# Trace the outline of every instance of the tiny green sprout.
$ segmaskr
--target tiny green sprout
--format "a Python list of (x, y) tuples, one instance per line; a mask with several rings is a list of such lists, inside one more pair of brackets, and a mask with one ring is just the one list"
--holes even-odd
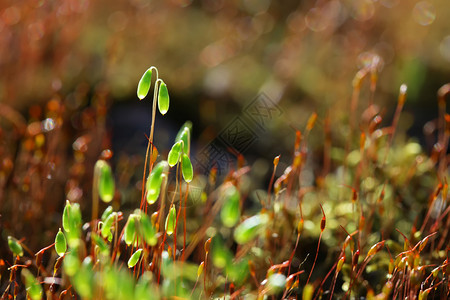
[(66, 204), (63, 211), (62, 220), (62, 225), (65, 232), (69, 232), (70, 230), (70, 222), (69, 224), (70, 216), (71, 205), (69, 201), (70, 200), (66, 200)]
[(59, 256), (63, 256), (67, 250), (67, 243), (66, 238), (64, 234), (61, 230), (61, 228), (60, 228), (55, 238), (55, 249), (56, 251)]
[(173, 145), (168, 155), (168, 160), (167, 160), (170, 167), (172, 167), (176, 165), (180, 159), (183, 141), (180, 140)]
[(146, 183), (147, 194), (146, 195), (147, 202), (152, 205), (158, 198), (160, 193), (162, 181), (163, 179), (163, 172), (167, 171), (168, 167), (168, 163), (166, 161), (162, 161), (156, 165), (148, 177)]
[(239, 221), (240, 215), (240, 197), (239, 192), (234, 185), (229, 185), (224, 192), (224, 204), (221, 210), (220, 216), (223, 224), (227, 227), (232, 227)]
[(101, 233), (102, 237), (107, 238), (110, 242), (112, 239), (112, 237), (111, 228), (113, 224), (117, 217), (117, 213), (116, 212), (112, 212), (105, 220), (101, 229)]
[(25, 279), (25, 285), (27, 292), (28, 296), (33, 300), (37, 300), (42, 299), (42, 287), (37, 280), (28, 269), (24, 268), (21, 273), (22, 275)]
[(133, 268), (138, 262), (141, 256), (143, 249), (137, 249), (132, 255), (128, 261), (128, 268)]
[(101, 199), (105, 202), (109, 202), (113, 199), (115, 191), (115, 184), (114, 179), (111, 168), (107, 162), (103, 160), (98, 160), (95, 165), (95, 171), (98, 172), (98, 192)]
[(151, 246), (155, 246), (157, 242), (157, 233), (155, 228), (151, 223), (150, 219), (149, 218), (145, 213), (141, 213), (140, 218), (140, 223), (143, 236), (145, 241)]
[(151, 83), (152, 72), (152, 68), (148, 68), (142, 76), (138, 84), (137, 93), (137, 95), (140, 100), (144, 99), (147, 95), (149, 91)]
[(286, 285), (286, 276), (282, 274), (278, 273), (274, 273), (268, 278), (266, 286), (267, 292), (267, 294), (272, 295), (279, 293), (284, 290), (284, 289)]
[(8, 245), (10, 249), (15, 256), (23, 256), (23, 249), (19, 242), (14, 237), (8, 236)]
[(111, 215), (113, 211), (113, 207), (112, 206), (108, 206), (104, 211), (101, 217), (101, 219), (104, 223), (106, 219)]
[(258, 214), (247, 219), (237, 226), (234, 232), (234, 237), (235, 241), (239, 244), (244, 244), (248, 242), (254, 238), (258, 234), (260, 230), (268, 221), (268, 216), (265, 214)]
[(189, 183), (190, 182), (192, 181), (193, 177), (193, 169), (192, 164), (189, 157), (186, 153), (183, 153), (182, 158), (182, 174), (185, 181)]
[(169, 212), (166, 218), (165, 226), (167, 235), (172, 235), (175, 229), (176, 221), (176, 209), (174, 205), (171, 205)]
[(162, 80), (161, 83), (159, 87), (158, 102), (158, 108), (160, 112), (162, 115), (166, 114), (169, 108), (169, 97), (168, 90), (166, 85)]
[(134, 214), (130, 214), (128, 220), (127, 224), (124, 230), (124, 237), (125, 243), (129, 246), (131, 245), (135, 238), (136, 234), (136, 228), (135, 223), (136, 215)]

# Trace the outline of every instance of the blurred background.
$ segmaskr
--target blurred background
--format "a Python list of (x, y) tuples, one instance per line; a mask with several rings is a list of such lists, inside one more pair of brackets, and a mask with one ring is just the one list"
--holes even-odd
[[(352, 81), (357, 71), (371, 64), (377, 56), (378, 81), (373, 101), (382, 109), (387, 125), (391, 122), (401, 83), (408, 84), (408, 96), (399, 126), (424, 142), (422, 131), (425, 123), (437, 117), (436, 91), (450, 80), (450, 7), (447, 0), (421, 1), (377, 0), (287, 1), (255, 0), (178, 0), (160, 1), (138, 0), (97, 1), (81, 0), (36, 1), (2, 0), (0, 6), (0, 156), (2, 160), (0, 182), (0, 208), (2, 229), (19, 237), (26, 231), (34, 233), (27, 242), (32, 244), (44, 235), (44, 240), (51, 241), (65, 200), (79, 201), (88, 208), (92, 166), (103, 149), (112, 148), (120, 193), (115, 202), (134, 207), (140, 195), (143, 159), (151, 117), (151, 95), (139, 102), (136, 95), (137, 83), (146, 69), (153, 65), (159, 69), (159, 75), (167, 84), (171, 99), (171, 106), (167, 115), (157, 117), (155, 143), (162, 154), (167, 153), (180, 126), (188, 119), (193, 122), (195, 156), (216, 140), (241, 152), (250, 164), (257, 164), (261, 179), (271, 172), (271, 160), (277, 155), (292, 153), (296, 129), (303, 130), (310, 115), (317, 111), (318, 120), (311, 138), (311, 145), (323, 143), (324, 118), (341, 125), (330, 128), (334, 144), (342, 145), (348, 128)], [(359, 116), (368, 102), (369, 81), (363, 82)], [(246, 137), (237, 145), (229, 132), (246, 129)], [(29, 226), (39, 220), (48, 232)]]

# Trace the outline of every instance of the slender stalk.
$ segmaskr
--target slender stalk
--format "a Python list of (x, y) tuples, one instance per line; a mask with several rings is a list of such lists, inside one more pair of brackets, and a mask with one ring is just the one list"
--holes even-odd
[[(159, 77), (158, 71), (156, 67), (152, 66), (150, 69), (156, 73), (156, 79), (154, 89), (153, 101), (152, 110), (152, 119), (150, 133), (149, 141), (148, 141), (145, 159), (144, 166), (142, 185), (142, 191), (141, 202), (140, 209), (141, 207), (141, 210), (145, 203), (144, 198), (145, 188), (146, 170), (148, 162), (148, 156), (152, 157), (153, 151), (153, 142), (154, 126), (156, 114), (157, 94), (158, 96), (157, 89), (157, 85), (160, 80)], [(149, 174), (152, 170), (153, 165), (151, 164), (149, 170)]]

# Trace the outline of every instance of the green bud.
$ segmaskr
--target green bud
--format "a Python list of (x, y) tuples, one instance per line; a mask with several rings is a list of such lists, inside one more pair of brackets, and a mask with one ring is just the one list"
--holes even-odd
[(113, 207), (112, 206), (108, 206), (104, 211), (101, 217), (102, 222), (106, 222), (104, 221), (111, 215), (113, 211)]
[(159, 87), (158, 104), (158, 106), (159, 110), (162, 115), (166, 114), (169, 108), (169, 96), (167, 87), (165, 83), (163, 82), (162, 81)]
[(151, 246), (155, 246), (157, 242), (157, 233), (148, 216), (144, 213), (143, 212), (140, 216), (140, 223), (144, 240)]
[(185, 181), (189, 183), (190, 182), (192, 181), (193, 177), (193, 168), (190, 160), (188, 155), (185, 153), (183, 153), (182, 158), (182, 174)]
[(105, 202), (109, 202), (113, 199), (115, 191), (115, 184), (114, 179), (111, 168), (107, 162), (103, 160), (98, 160), (95, 165), (95, 171), (98, 172), (98, 192), (101, 199)]
[(111, 228), (113, 224), (117, 217), (117, 213), (115, 212), (113, 212), (107, 217), (103, 224), (101, 229), (101, 233), (102, 237), (107, 238), (110, 242), (112, 239), (112, 237)]
[(247, 219), (237, 226), (234, 232), (234, 237), (235, 241), (239, 244), (244, 244), (248, 242), (254, 238), (258, 234), (260, 230), (268, 221), (268, 216), (265, 214), (258, 214)]
[(70, 230), (70, 226), (69, 222), (70, 218), (70, 214), (71, 206), (69, 200), (66, 200), (66, 204), (63, 211), (62, 222), (63, 229), (67, 232), (71, 231)]
[(167, 235), (172, 235), (175, 229), (176, 219), (176, 209), (174, 205), (172, 205), (166, 218), (165, 226)]
[(70, 247), (76, 247), (80, 244), (81, 228), (82, 219), (81, 214), (80, 205), (77, 203), (73, 203), (69, 211), (69, 230), (65, 231), (67, 232), (67, 237), (68, 243)]
[(229, 185), (231, 186), (227, 187), (224, 193), (224, 204), (221, 210), (220, 216), (223, 224), (227, 227), (232, 227), (239, 221), (240, 215), (240, 197), (239, 192), (234, 185)]
[(181, 152), (182, 146), (183, 141), (177, 141), (172, 147), (168, 155), (168, 163), (170, 167), (172, 167), (177, 164), (180, 159)]
[(23, 249), (19, 242), (14, 237), (8, 236), (8, 245), (10, 249), (15, 256), (23, 256)]
[(143, 249), (138, 249), (138, 250), (134, 252), (128, 261), (128, 268), (131, 268), (135, 266), (139, 260), (141, 256)]
[(64, 234), (61, 230), (61, 228), (60, 228), (55, 238), (55, 249), (56, 251), (59, 256), (63, 256), (67, 250), (67, 243), (66, 238)]
[(136, 235), (136, 228), (135, 223), (136, 215), (130, 213), (127, 224), (124, 231), (124, 237), (125, 243), (129, 246), (132, 244), (135, 239)]
[(149, 91), (151, 83), (152, 72), (151, 68), (150, 68), (146, 70), (146, 71), (142, 76), (138, 84), (137, 93), (137, 95), (140, 100), (144, 99), (147, 95)]
[(182, 141), (183, 141), (184, 149), (183, 147), (183, 152), (187, 154), (188, 152), (189, 154), (190, 144), (190, 131), (189, 127), (185, 126), (187, 127), (183, 127), (180, 133), (178, 134), (175, 142)]
[(167, 171), (168, 167), (168, 163), (166, 161), (162, 161), (156, 165), (147, 179), (146, 186), (147, 192), (146, 197), (147, 201), (149, 204), (153, 204), (158, 198), (160, 193), (162, 181), (163, 179), (163, 172)]

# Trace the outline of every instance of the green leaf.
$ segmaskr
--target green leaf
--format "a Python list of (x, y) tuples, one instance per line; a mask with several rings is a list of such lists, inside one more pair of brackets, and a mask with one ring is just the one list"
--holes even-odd
[(115, 191), (115, 184), (114, 179), (111, 168), (107, 162), (103, 160), (99, 160), (96, 162), (95, 169), (98, 174), (98, 192), (101, 199), (105, 202), (109, 202), (113, 199)]
[(61, 230), (61, 228), (60, 228), (55, 238), (55, 249), (56, 251), (59, 256), (63, 256), (67, 250), (67, 243), (66, 238), (64, 234)]
[(193, 169), (189, 156), (185, 153), (183, 153), (182, 158), (182, 174), (185, 181), (189, 183), (190, 182), (192, 181), (193, 177)]
[(137, 249), (132, 255), (128, 261), (128, 268), (131, 268), (135, 266), (139, 260), (141, 256), (143, 249)]
[(169, 96), (167, 87), (165, 83), (163, 82), (162, 81), (159, 87), (158, 104), (158, 106), (159, 110), (162, 115), (166, 114), (169, 108)]
[(8, 236), (8, 245), (10, 249), (15, 256), (23, 256), (23, 249), (19, 242), (14, 237)]
[(144, 99), (147, 95), (149, 91), (151, 83), (152, 72), (151, 68), (150, 68), (146, 70), (146, 71), (142, 76), (138, 84), (137, 93), (137, 95), (140, 100)]
[(170, 167), (172, 167), (176, 165), (180, 159), (181, 151), (183, 142), (181, 141), (177, 141), (172, 147), (168, 155), (168, 163)]
[(224, 204), (221, 210), (220, 216), (223, 224), (227, 227), (232, 227), (239, 221), (240, 215), (240, 197), (239, 192), (234, 185), (230, 185), (224, 192)]
[(166, 218), (165, 226), (167, 235), (172, 235), (175, 229), (176, 221), (176, 209), (174, 205), (172, 205)]
[(147, 179), (146, 186), (147, 191), (146, 196), (147, 201), (149, 204), (153, 204), (157, 200), (160, 193), (161, 186), (163, 177), (163, 172), (167, 171), (168, 167), (168, 163), (166, 161), (162, 161), (156, 165)]

